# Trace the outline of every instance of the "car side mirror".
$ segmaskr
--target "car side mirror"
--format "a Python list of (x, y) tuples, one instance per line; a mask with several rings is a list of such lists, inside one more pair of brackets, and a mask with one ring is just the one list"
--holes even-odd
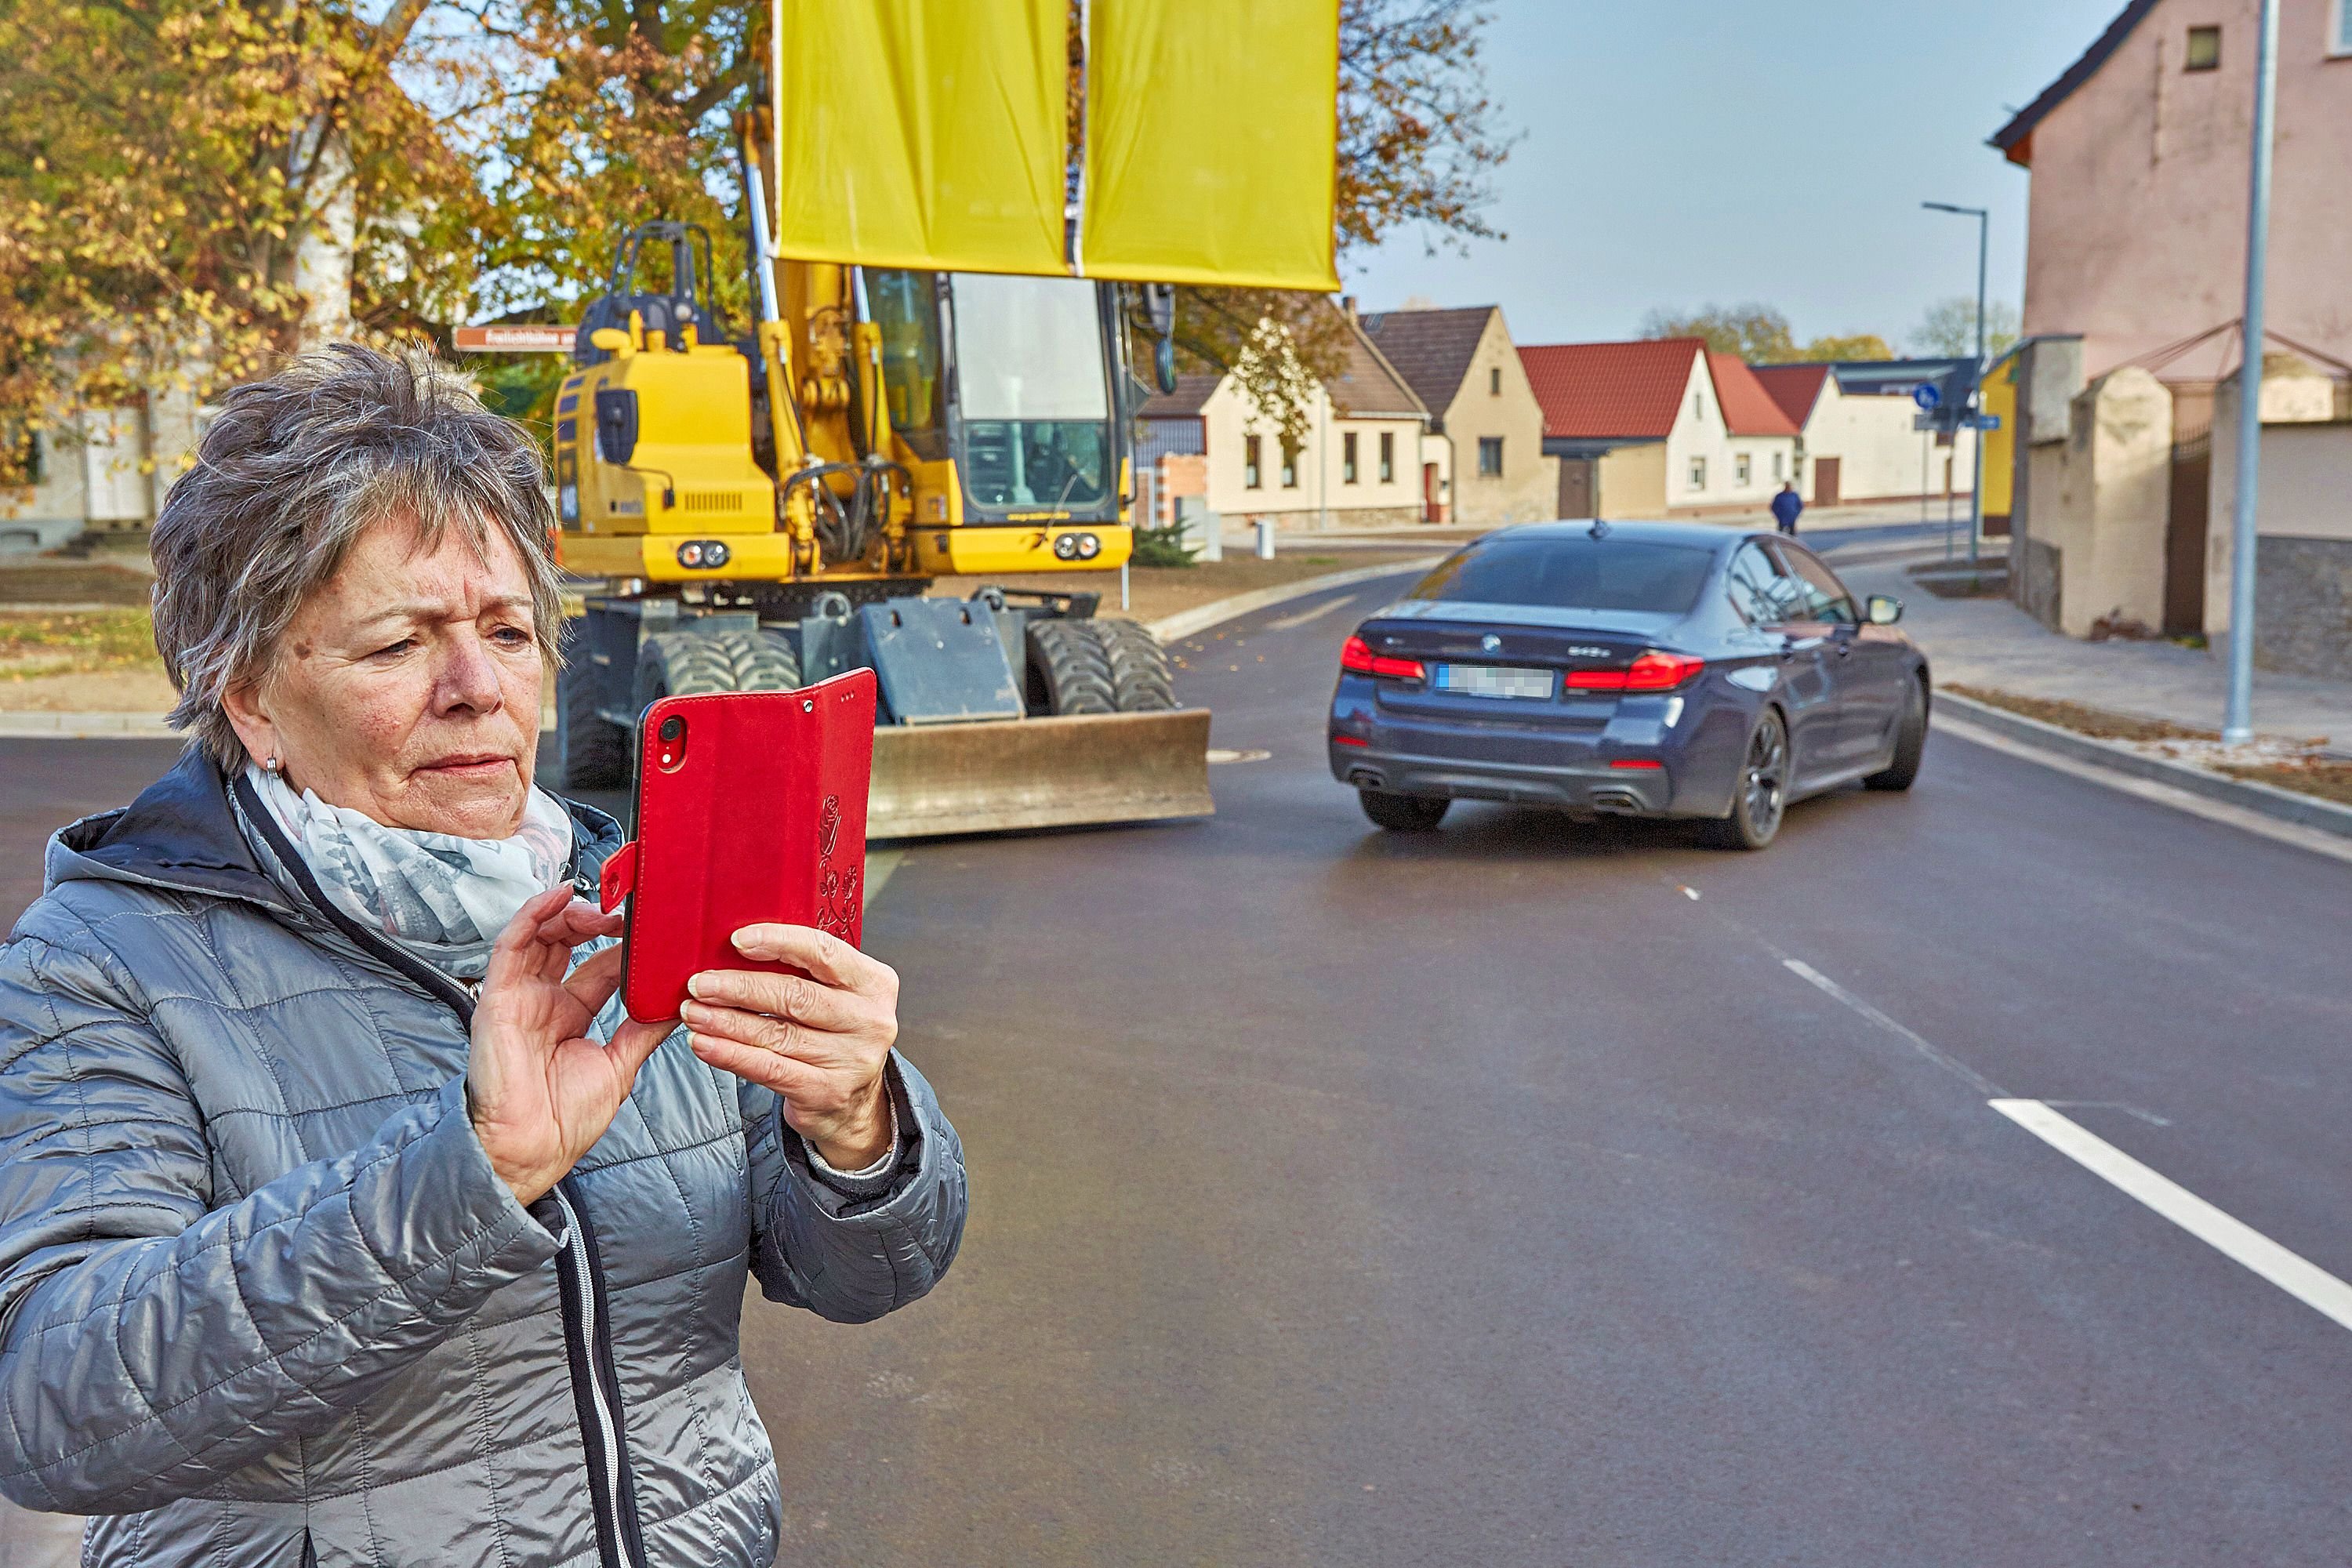
[(625, 466), (631, 461), (638, 437), (638, 400), (634, 388), (599, 388), (594, 395), (594, 412), (598, 447), (603, 459), (609, 464)]
[(1871, 625), (1887, 626), (1900, 621), (1904, 607), (1901, 600), (1887, 595), (1873, 595), (1868, 599), (1865, 611), (1866, 619)]

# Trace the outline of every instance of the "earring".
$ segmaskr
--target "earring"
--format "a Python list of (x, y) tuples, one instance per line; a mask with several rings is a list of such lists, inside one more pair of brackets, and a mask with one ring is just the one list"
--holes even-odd
[(278, 759), (273, 755), (267, 759), (263, 765), (266, 772), (273, 775), (277, 774), (280, 770), (280, 763)]

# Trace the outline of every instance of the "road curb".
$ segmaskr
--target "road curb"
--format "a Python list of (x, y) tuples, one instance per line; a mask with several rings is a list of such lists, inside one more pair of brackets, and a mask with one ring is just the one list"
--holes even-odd
[(163, 715), (111, 712), (55, 712), (26, 710), (0, 712), (0, 738), (90, 738), (95, 737), (178, 738), (179, 732), (170, 728)]
[(1230, 596), (1148, 623), (1148, 629), (1163, 643), (1175, 642), (1255, 611), (1328, 590), (1399, 574), (1428, 570), (1446, 558), (1444, 554), (1434, 554), (1371, 566), (1349, 569)]
[(2015, 742), (2126, 775), (2159, 784), (2265, 816), (2352, 839), (2352, 807), (2254, 781), (2239, 779), (2186, 763), (2149, 756), (2116, 743), (2086, 735), (1938, 689), (1935, 696), (1937, 709)]

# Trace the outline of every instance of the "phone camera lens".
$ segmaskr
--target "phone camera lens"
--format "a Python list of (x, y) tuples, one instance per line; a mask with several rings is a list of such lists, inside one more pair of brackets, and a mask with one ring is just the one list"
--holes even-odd
[(672, 714), (662, 722), (657, 731), (658, 739), (665, 742), (674, 743), (683, 735), (685, 725), (683, 718)]

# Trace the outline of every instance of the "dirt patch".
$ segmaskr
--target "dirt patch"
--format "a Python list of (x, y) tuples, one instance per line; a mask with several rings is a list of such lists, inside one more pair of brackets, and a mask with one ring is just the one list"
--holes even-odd
[(1971, 569), (1963, 564), (1956, 567), (1938, 563), (1930, 565), (1912, 567), (1907, 574), (1917, 585), (1937, 597), (1946, 599), (2005, 598), (2009, 591), (2009, 574), (2005, 563), (1996, 563)]
[(1318, 552), (1308, 548), (1268, 561), (1232, 555), (1219, 563), (1200, 563), (1189, 568), (1132, 568), (1129, 608), (1121, 611), (1117, 572), (1048, 574), (1023, 576), (942, 577), (936, 580), (931, 593), (961, 597), (989, 583), (1017, 588), (1101, 594), (1100, 613), (1150, 622), (1229, 596), (1343, 571), (1428, 558), (1452, 546), (1433, 542), (1417, 548), (1388, 549), (1352, 548)]
[(1955, 685), (1945, 690), (2090, 736), (2124, 742), (2146, 754), (2352, 806), (2352, 760), (2330, 753), (2322, 742), (2262, 737), (2240, 745), (2225, 745), (2214, 731), (2124, 714), (2063, 700), (2032, 698), (1985, 689)]
[(2036, 698), (1966, 685), (1954, 685), (1944, 688), (1951, 693), (2096, 738), (2136, 742), (2168, 741), (2219, 741), (2218, 731), (2180, 725), (2168, 721), (2144, 718), (2062, 700)]
[(0, 677), (0, 711), (163, 714), (173, 706), (178, 697), (159, 668), (25, 677)]
[(41, 605), (91, 604), (142, 607), (149, 603), (152, 576), (128, 565), (108, 563), (37, 559), (0, 565), (0, 605)]
[(2217, 770), (2236, 777), (2321, 797), (2339, 804), (2352, 805), (2352, 762), (2316, 756), (2290, 763), (2251, 766), (2217, 763)]

